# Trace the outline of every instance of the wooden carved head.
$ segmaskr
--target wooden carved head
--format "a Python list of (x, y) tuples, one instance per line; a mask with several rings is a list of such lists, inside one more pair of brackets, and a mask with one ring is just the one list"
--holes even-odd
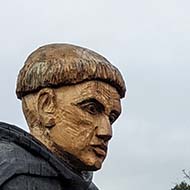
[(23, 111), (27, 121), (31, 133), (55, 154), (67, 162), (72, 167), (80, 171), (87, 170), (96, 170), (100, 169), (107, 154), (108, 143), (112, 136), (112, 125), (120, 115), (121, 111), (120, 99), (124, 97), (126, 89), (124, 81), (119, 70), (115, 67), (106, 59), (100, 55), (88, 49), (68, 44), (51, 44), (42, 47), (33, 52), (27, 59), (18, 76), (16, 93), (18, 98), (22, 100)]

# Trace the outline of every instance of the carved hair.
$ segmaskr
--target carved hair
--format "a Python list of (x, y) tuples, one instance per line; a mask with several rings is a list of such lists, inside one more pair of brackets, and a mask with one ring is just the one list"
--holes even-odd
[(49, 44), (41, 47), (33, 52), (28, 58), (25, 62), (25, 64), (18, 75), (16, 93), (18, 98), (21, 99), (26, 95), (31, 93), (36, 92), (45, 87), (58, 87), (66, 85), (70, 85), (80, 83), (84, 81), (99, 80), (108, 83), (116, 88), (121, 98), (125, 96), (126, 87), (123, 79), (118, 69), (114, 66), (106, 59), (102, 56), (88, 49), (72, 45), (66, 44)]

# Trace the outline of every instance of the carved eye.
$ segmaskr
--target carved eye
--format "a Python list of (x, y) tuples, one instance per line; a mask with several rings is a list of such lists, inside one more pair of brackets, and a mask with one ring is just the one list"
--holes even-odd
[(112, 112), (111, 111), (109, 118), (111, 124), (113, 124), (116, 120), (118, 117), (118, 115), (116, 113)]
[(79, 104), (80, 108), (84, 110), (93, 115), (98, 115), (96, 114), (102, 113), (103, 109), (104, 111), (103, 105), (96, 100), (95, 99), (92, 99), (85, 101)]
[(101, 112), (101, 111), (100, 107), (93, 102), (89, 103), (83, 107), (85, 110), (91, 114), (95, 115)]

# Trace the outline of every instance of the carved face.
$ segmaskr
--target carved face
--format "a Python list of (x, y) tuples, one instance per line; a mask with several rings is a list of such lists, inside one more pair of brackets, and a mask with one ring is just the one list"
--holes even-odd
[(55, 122), (55, 126), (50, 130), (50, 137), (53, 142), (56, 146), (62, 149), (72, 155), (79, 160), (82, 164), (83, 169), (90, 170), (96, 170), (101, 168), (102, 163), (106, 157), (107, 151), (108, 142), (112, 136), (112, 126), (113, 122), (117, 119), (121, 112), (120, 97), (118, 93), (115, 88), (106, 83), (98, 81), (90, 81), (88, 82), (84, 82), (80, 84), (70, 86), (66, 86), (55, 89), (56, 101), (56, 109), (54, 115)]

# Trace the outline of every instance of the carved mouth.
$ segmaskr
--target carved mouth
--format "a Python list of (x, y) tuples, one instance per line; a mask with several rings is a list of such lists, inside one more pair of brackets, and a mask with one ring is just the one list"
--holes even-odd
[(107, 153), (107, 146), (106, 146), (102, 144), (98, 145), (92, 145), (93, 149), (93, 150), (95, 153), (97, 155), (101, 157), (105, 157)]

